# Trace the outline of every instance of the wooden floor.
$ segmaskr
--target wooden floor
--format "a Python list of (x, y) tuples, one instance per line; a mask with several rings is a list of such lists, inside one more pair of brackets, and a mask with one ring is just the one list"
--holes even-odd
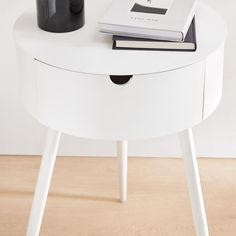
[[(183, 168), (183, 163), (181, 159), (139, 158), (129, 158), (129, 176), (128, 203), (120, 204), (118, 197), (118, 158), (89, 158), (59, 157), (57, 160), (41, 232), (41, 236), (158, 236), (190, 236), (194, 234), (191, 212)], [(0, 157), (0, 236), (21, 236), (25, 235), (27, 222), (40, 162), (40, 157)], [(236, 159), (200, 159), (199, 163), (210, 232), (210, 236), (236, 236)]]

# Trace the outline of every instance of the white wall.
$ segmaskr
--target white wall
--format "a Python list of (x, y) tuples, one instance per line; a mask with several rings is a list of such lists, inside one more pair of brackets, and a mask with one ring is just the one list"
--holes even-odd
[[(5, 1), (1, 0), (0, 17), (0, 27), (1, 31), (0, 44), (0, 109), (0, 154), (40, 154), (42, 151), (46, 129), (39, 124), (26, 113), (22, 108), (19, 102), (18, 95), (18, 82), (15, 58), (15, 54), (14, 43), (12, 37), (12, 27), (16, 18), (27, 8), (33, 5), (36, 0), (9, 0)], [(236, 16), (235, 12), (236, 4), (235, 0), (203, 0), (221, 13), (227, 22), (229, 30), (226, 46), (225, 61), (224, 85), (222, 102), (216, 112), (206, 121), (194, 128), (197, 152), (199, 156), (210, 157), (236, 157), (236, 82), (235, 78), (236, 72), (236, 67), (234, 64), (234, 59), (236, 52), (236, 29), (235, 24), (236, 20)], [(60, 155), (75, 155), (86, 156), (95, 155), (108, 156), (115, 155), (115, 142), (95, 141), (87, 140), (71, 137), (65, 135), (62, 139), (59, 152)], [(157, 139), (134, 142), (130, 143), (129, 155), (133, 156), (180, 156), (180, 152), (176, 134), (171, 136)]]

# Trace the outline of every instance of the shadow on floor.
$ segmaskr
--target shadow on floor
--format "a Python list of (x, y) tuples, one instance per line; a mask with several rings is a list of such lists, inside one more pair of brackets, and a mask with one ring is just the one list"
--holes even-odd
[[(108, 197), (104, 196), (83, 195), (81, 195), (70, 193), (64, 193), (50, 192), (48, 197), (59, 198), (72, 199), (76, 199), (88, 201), (92, 201), (107, 202), (120, 202), (119, 198)], [(33, 196), (33, 192), (28, 190), (7, 190), (2, 189), (1, 188), (0, 193), (1, 196), (6, 195), (24, 195), (24, 196), (28, 195), (29, 197)]]

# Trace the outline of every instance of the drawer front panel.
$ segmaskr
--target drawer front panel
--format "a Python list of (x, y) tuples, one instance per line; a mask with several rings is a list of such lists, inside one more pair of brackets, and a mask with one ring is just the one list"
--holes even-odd
[(180, 69), (163, 73), (144, 75), (133, 75), (127, 83), (118, 85), (112, 82), (109, 75), (99, 75), (78, 73), (56, 68), (41, 62), (35, 61), (35, 72), (37, 88), (38, 113), (37, 117), (40, 122), (47, 126), (69, 134), (88, 138), (121, 140), (124, 139), (136, 139), (156, 137), (176, 132), (192, 126), (202, 121), (204, 81), (204, 63), (200, 63)]

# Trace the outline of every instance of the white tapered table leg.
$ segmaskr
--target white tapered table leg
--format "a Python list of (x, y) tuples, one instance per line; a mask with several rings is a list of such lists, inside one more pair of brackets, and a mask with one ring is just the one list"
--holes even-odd
[(48, 132), (44, 151), (41, 163), (40, 169), (36, 186), (35, 192), (29, 219), (27, 231), (27, 236), (38, 236), (39, 234), (46, 202), (50, 185), (52, 175), (56, 158), (56, 155), (59, 143), (60, 137), (60, 133), (56, 131), (52, 130), (49, 129)]
[(128, 160), (127, 141), (117, 141), (117, 152), (120, 162), (120, 201), (123, 202), (127, 201), (127, 164)]
[(201, 185), (196, 154), (195, 149), (194, 141), (191, 128), (180, 133), (179, 136), (181, 146), (184, 160), (185, 164), (185, 170), (186, 174), (189, 193), (192, 209), (193, 219), (195, 227), (196, 235), (199, 236), (207, 236), (209, 235), (208, 230), (207, 220), (205, 210), (203, 197)]

